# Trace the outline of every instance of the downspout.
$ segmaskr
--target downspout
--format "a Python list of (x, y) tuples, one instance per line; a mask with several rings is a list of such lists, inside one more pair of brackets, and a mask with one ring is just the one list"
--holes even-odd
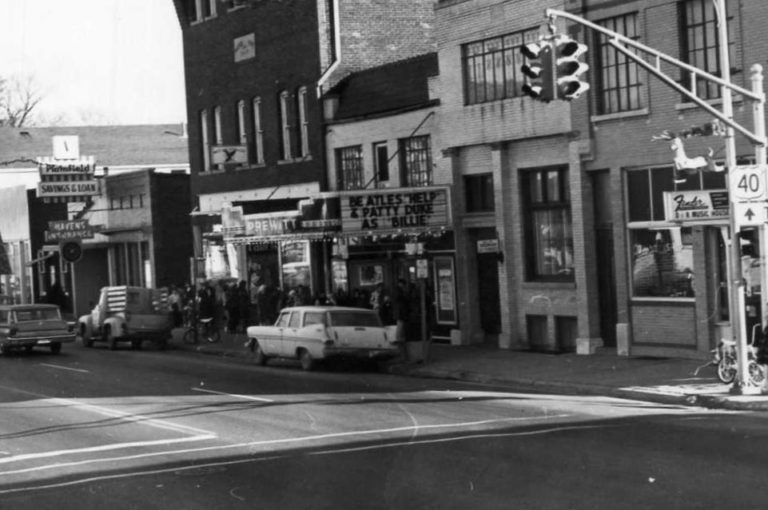
[(318, 99), (322, 96), (324, 85), (339, 66), (341, 62), (341, 46), (340, 23), (339, 0), (332, 0), (333, 20), (333, 39), (332, 43), (334, 51), (333, 52), (334, 60), (330, 66), (323, 73), (317, 82), (316, 91)]

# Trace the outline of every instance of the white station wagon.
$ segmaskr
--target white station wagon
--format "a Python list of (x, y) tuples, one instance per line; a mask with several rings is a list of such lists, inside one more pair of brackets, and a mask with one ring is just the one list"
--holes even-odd
[(316, 361), (334, 357), (349, 357), (371, 359), (384, 359), (398, 357), (400, 351), (396, 338), (394, 325), (387, 327), (383, 325), (378, 314), (374, 310), (331, 306), (301, 306), (282, 309), (274, 326), (252, 326), (247, 328), (248, 345), (254, 354), (256, 363), (264, 365), (270, 357), (280, 358), (299, 359), (304, 370), (311, 370), (316, 366)]

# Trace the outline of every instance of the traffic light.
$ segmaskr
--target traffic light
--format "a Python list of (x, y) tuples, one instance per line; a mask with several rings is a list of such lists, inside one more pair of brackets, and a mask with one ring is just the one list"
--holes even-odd
[(554, 93), (554, 73), (552, 47), (549, 40), (541, 40), (534, 43), (529, 43), (521, 46), (521, 52), (527, 60), (521, 67), (521, 72), (527, 77), (527, 81), (522, 87), (522, 92), (527, 95), (539, 101), (548, 102), (555, 98)]
[(588, 65), (579, 59), (588, 49), (586, 45), (579, 43), (567, 36), (560, 35), (553, 42), (553, 49), (555, 64), (555, 77), (556, 98), (566, 100), (572, 100), (577, 98), (591, 87), (589, 83), (582, 81), (580, 77), (583, 73), (589, 69)]
[(71, 239), (60, 242), (60, 252), (61, 256), (65, 262), (74, 263), (80, 260), (83, 254), (83, 250), (79, 239)]

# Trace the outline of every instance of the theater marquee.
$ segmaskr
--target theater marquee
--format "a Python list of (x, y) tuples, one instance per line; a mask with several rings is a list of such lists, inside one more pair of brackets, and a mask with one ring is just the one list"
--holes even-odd
[(344, 233), (357, 232), (366, 232), (419, 231), (450, 226), (450, 203), (447, 187), (430, 187), (424, 188), (380, 189), (368, 191), (340, 192), (342, 229)]

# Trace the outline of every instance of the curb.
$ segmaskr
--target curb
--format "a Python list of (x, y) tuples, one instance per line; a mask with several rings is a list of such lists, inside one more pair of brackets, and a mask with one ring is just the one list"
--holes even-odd
[[(606, 396), (671, 405), (740, 411), (768, 411), (768, 398), (760, 401), (740, 400), (736, 397), (724, 395), (674, 394), (653, 393), (602, 385), (541, 380), (504, 378), (482, 373), (463, 370), (448, 370), (419, 365), (410, 365), (402, 363), (390, 363), (382, 365), (382, 373), (407, 377), (461, 381), (507, 387), (512, 389), (532, 391), (537, 393), (552, 392), (568, 395), (583, 395)], [(191, 351), (203, 354), (238, 359), (248, 359), (249, 354), (245, 349), (241, 350), (229, 349), (216, 344), (206, 345), (193, 345), (175, 344), (172, 348)]]

